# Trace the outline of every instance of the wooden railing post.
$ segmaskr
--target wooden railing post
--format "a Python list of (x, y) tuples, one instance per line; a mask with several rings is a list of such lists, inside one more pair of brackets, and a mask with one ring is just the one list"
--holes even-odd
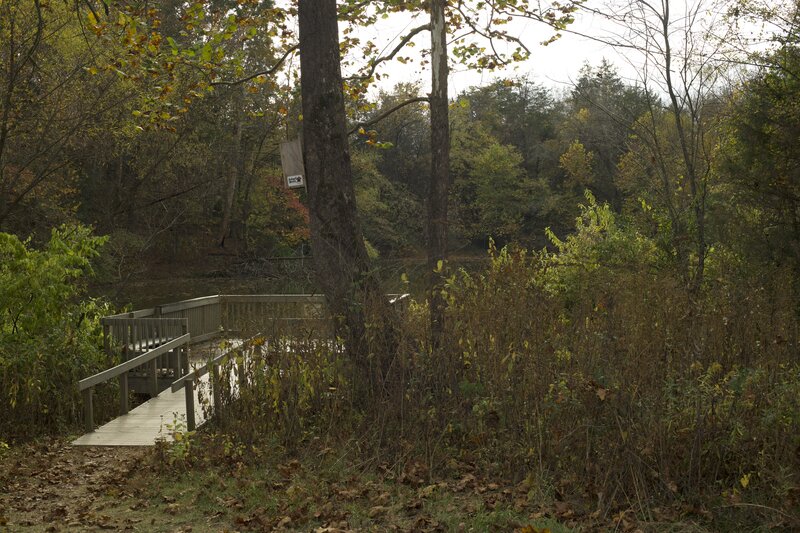
[(216, 363), (212, 363), (212, 373), (211, 380), (212, 396), (214, 404), (213, 413), (221, 420), (222, 403), (221, 396), (221, 382), (219, 368)]
[(157, 397), (159, 393), (158, 386), (158, 374), (157, 361), (158, 360), (154, 359), (148, 363), (148, 370), (150, 382), (151, 396), (153, 398)]
[(85, 428), (87, 432), (94, 432), (93, 407), (93, 387), (89, 387), (83, 391), (84, 414)]
[(186, 411), (187, 431), (194, 431), (196, 427), (194, 403), (194, 381), (188, 378), (184, 383), (184, 387), (186, 406)]
[(131, 335), (131, 327), (130, 323), (123, 323), (122, 343), (123, 341), (122, 354), (122, 362), (126, 362), (129, 358), (130, 343), (132, 342)]
[(128, 372), (120, 373), (119, 380), (120, 408), (121, 414), (127, 414), (129, 411), (129, 399), (128, 376)]
[(243, 349), (241, 353), (241, 357), (236, 357), (236, 365), (238, 378), (239, 388), (240, 389), (246, 385), (247, 377), (245, 364), (246, 354)]
[[(181, 351), (180, 353), (181, 357), (180, 366), (181, 364), (182, 375), (187, 375), (189, 372), (189, 351), (188, 344), (181, 346)], [(181, 335), (187, 334), (189, 330), (188, 319), (183, 319), (183, 322), (181, 326)]]

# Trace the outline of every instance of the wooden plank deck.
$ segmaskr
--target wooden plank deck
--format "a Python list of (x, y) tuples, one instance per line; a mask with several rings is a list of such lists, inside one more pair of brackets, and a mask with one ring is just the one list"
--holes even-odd
[[(75, 446), (153, 446), (157, 440), (172, 441), (172, 436), (167, 425), (182, 420), (185, 428), (186, 414), (186, 402), (183, 388), (173, 394), (170, 389), (166, 389), (157, 396), (140, 405), (129, 412), (86, 434), (71, 443)], [(206, 422), (198, 398), (198, 390), (208, 390), (208, 375), (204, 375), (195, 388), (195, 413), (197, 428)], [(208, 401), (213, 402), (210, 397)]]
[[(173, 441), (173, 438), (167, 424), (173, 425), (176, 420), (186, 425), (186, 408), (185, 393), (183, 389), (173, 393), (169, 387), (158, 395), (133, 409), (73, 441), (71, 444), (75, 446), (153, 446), (157, 440)], [(222, 347), (219, 341), (206, 341), (192, 348), (190, 354), (190, 366), (201, 365), (211, 357), (221, 351)], [(206, 421), (198, 397), (198, 391), (203, 391), (206, 403), (214, 406), (209, 384), (209, 375), (207, 374), (198, 379), (194, 390), (196, 427), (198, 428)], [(230, 341), (230, 345), (236, 345), (240, 340)]]

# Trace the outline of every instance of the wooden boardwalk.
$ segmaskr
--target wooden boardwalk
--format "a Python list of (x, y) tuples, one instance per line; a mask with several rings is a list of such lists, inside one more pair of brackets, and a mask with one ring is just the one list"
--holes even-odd
[[(171, 430), (166, 426), (174, 424), (176, 420), (182, 423), (185, 432), (186, 408), (186, 401), (183, 389), (174, 393), (168, 388), (156, 397), (140, 405), (129, 412), (86, 434), (71, 443), (76, 446), (153, 446), (157, 440), (173, 441)], [(208, 390), (208, 373), (200, 379), (195, 391), (195, 415), (198, 428), (205, 421), (198, 397), (198, 390)], [(214, 402), (208, 397), (209, 402)]]
[[(210, 380), (221, 386), (219, 379), (230, 380), (230, 391), (235, 394), (238, 387), (247, 385), (244, 374), (227, 367), (228, 376), (219, 376), (220, 367), (235, 353), (246, 358), (261, 351), (264, 343), (262, 334), (245, 339), (243, 333), (262, 332), (272, 336), (301, 333), (304, 339), (312, 334), (330, 339), (331, 321), (326, 311), (323, 295), (213, 295), (102, 318), (105, 350), (111, 358), (116, 357), (122, 346), (122, 363), (79, 381), (78, 386), (83, 396), (84, 421), (87, 433), (71, 443), (76, 446), (153, 446), (158, 440), (173, 441), (174, 425), (181, 431), (205, 423), (205, 411), (213, 413), (214, 397), (219, 391), (211, 391)], [(95, 429), (93, 414), (93, 400), (94, 388), (112, 380), (119, 380), (121, 416)], [(138, 392), (149, 392), (156, 396), (129, 411), (129, 379), (136, 379), (134, 386)], [(408, 295), (389, 295), (391, 304), (402, 310), (407, 302)], [(187, 414), (187, 402), (193, 391), (194, 411)], [(165, 376), (169, 376), (172, 384), (159, 393), (164, 387)], [(202, 391), (205, 406), (201, 407), (197, 391)], [(228, 336), (227, 344), (210, 340)], [(193, 362), (199, 365), (194, 371), (191, 367)]]
[[(154, 446), (157, 440), (173, 441), (172, 431), (168, 425), (173, 426), (177, 421), (186, 432), (186, 399), (184, 388), (174, 392), (168, 388), (156, 396), (138, 406), (130, 411), (87, 433), (72, 442), (73, 446)], [(194, 409), (196, 426), (200, 427), (206, 420), (204, 411), (213, 406), (213, 397), (210, 393), (209, 374), (205, 374), (198, 378), (194, 388)], [(222, 352), (222, 346), (219, 341), (207, 341), (193, 347), (189, 363), (193, 366), (201, 366), (212, 356)], [(202, 409), (199, 397), (202, 393), (206, 409)], [(235, 346), (241, 342), (229, 341), (229, 346)]]

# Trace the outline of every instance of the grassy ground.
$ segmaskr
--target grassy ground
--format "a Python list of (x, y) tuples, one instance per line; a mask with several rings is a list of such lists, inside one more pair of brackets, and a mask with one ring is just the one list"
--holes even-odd
[[(299, 453), (288, 454), (277, 445), (268, 450), (250, 449), (235, 445), (225, 438), (196, 435), (188, 447), (186, 441), (154, 448), (99, 448), (71, 447), (63, 440), (10, 448), (0, 458), (0, 531), (127, 531), (172, 532), (296, 531), (325, 533), (363, 531), (565, 533), (574, 531), (655, 532), (769, 531), (788, 530), (768, 509), (729, 509), (725, 520), (712, 519), (707, 509), (684, 502), (669, 508), (652, 509), (650, 520), (636, 519), (630, 509), (603, 514), (577, 501), (545, 500), (529, 480), (518, 483), (488, 474), (473, 463), (453, 459), (433, 477), (422, 463), (410, 460), (401, 466), (375, 460), (355, 462), (344, 452), (313, 444)], [(741, 527), (753, 519), (738, 521), (736, 513), (766, 512), (761, 527)]]
[(278, 531), (488, 531), (571, 532), (569, 517), (557, 519), (530, 505), (525, 486), (513, 486), (478, 475), (468, 464), (461, 465), (448, 476), (433, 480), (422, 465), (412, 462), (398, 474), (389, 464), (355, 465), (332, 450), (315, 450), (291, 457), (281, 453), (262, 453), (231, 446), (227, 451), (223, 440), (209, 440), (201, 445), (217, 447), (188, 457), (185, 448), (74, 448), (60, 441), (8, 450), (0, 468), (0, 531), (67, 531), (118, 530), (165, 532)]

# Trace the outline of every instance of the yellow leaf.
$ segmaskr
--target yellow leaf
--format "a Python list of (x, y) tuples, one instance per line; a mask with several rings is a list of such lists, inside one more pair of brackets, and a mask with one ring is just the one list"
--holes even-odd
[(750, 473), (743, 475), (740, 480), (740, 483), (743, 488), (747, 488), (749, 484), (750, 478)]
[(515, 532), (520, 533), (551, 533), (551, 530), (548, 528), (538, 528), (531, 525), (527, 525), (519, 529), (515, 530)]

